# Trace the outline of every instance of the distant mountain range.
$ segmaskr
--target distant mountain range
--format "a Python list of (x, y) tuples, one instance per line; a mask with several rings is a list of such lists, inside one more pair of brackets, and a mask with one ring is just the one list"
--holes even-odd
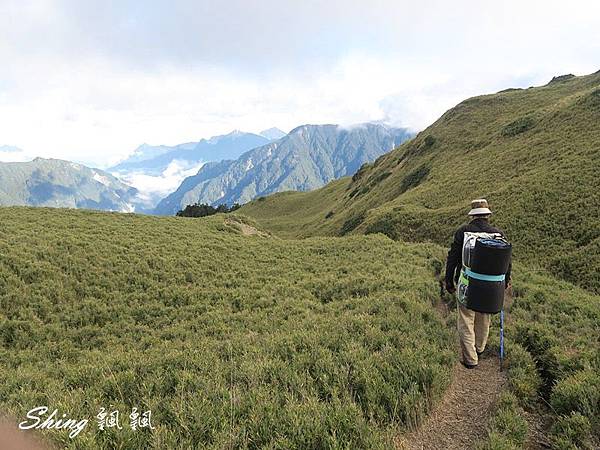
[(277, 140), (245, 152), (239, 158), (208, 163), (202, 166), (196, 175), (186, 178), (178, 189), (160, 202), (154, 211), (158, 214), (173, 214), (187, 205), (198, 202), (215, 205), (221, 203), (244, 203), (257, 197), (271, 193), (288, 190), (308, 191), (319, 187), (334, 179), (355, 173), (364, 164), (391, 150), (412, 136), (408, 129), (394, 128), (379, 124), (363, 124), (350, 128), (345, 128), (335, 125), (304, 125), (296, 128), (286, 135)]
[(144, 144), (139, 147), (126, 159), (106, 170), (124, 181), (140, 190), (145, 200), (146, 207), (153, 208), (165, 196), (175, 190), (186, 177), (196, 173), (201, 166), (207, 162), (238, 158), (241, 154), (251, 149), (268, 143), (272, 140), (285, 136), (284, 132), (274, 127), (258, 134), (236, 131), (223, 135), (215, 136), (208, 139), (171, 146), (155, 146)]
[(212, 204), (246, 202), (262, 195), (285, 190), (309, 190), (317, 188), (334, 179), (354, 173), (364, 164), (393, 149), (411, 136), (407, 130), (376, 124), (365, 124), (350, 128), (343, 128), (336, 125), (306, 125), (298, 127), (287, 134), (273, 127), (258, 134), (236, 131), (228, 134), (174, 146), (141, 145), (125, 160), (107, 170), (96, 169), (65, 160), (36, 158), (28, 162), (22, 162), (26, 153), (16, 147), (0, 145), (0, 170), (0, 206), (20, 205), (81, 208), (143, 213), (174, 214), (188, 204), (199, 202)]
[(281, 138), (285, 136), (287, 134), (281, 130), (277, 128), (274, 127), (269, 129), (261, 131), (259, 134), (264, 137), (270, 140), (276, 140)]
[(129, 212), (136, 210), (138, 191), (134, 188), (125, 184), (109, 173), (64, 160), (37, 158), (29, 162), (0, 162), (0, 206), (19, 205), (84, 208)]
[[(154, 146), (143, 144), (135, 150), (133, 154), (123, 161), (107, 169), (107, 171), (121, 175), (136, 171), (140, 171), (150, 175), (161, 175), (175, 160), (186, 167), (211, 161), (220, 161), (226, 159), (235, 159), (246, 151), (270, 142), (271, 138), (256, 134), (236, 130), (228, 134), (217, 136), (195, 142), (186, 143), (173, 146)], [(268, 135), (281, 137), (284, 133), (276, 129), (265, 130)]]

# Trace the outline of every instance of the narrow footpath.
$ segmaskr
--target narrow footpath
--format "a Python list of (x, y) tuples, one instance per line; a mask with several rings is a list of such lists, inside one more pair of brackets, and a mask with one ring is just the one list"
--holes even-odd
[(397, 448), (403, 450), (464, 450), (474, 448), (475, 444), (485, 437), (487, 423), (494, 410), (494, 406), (505, 382), (505, 373), (499, 371), (499, 365), (498, 358), (494, 355), (490, 355), (481, 360), (476, 369), (469, 370), (459, 365), (455, 367), (451, 384), (445, 393), (442, 399), (419, 427), (414, 431), (400, 436), (397, 441)]
[[(499, 359), (497, 355), (490, 353), (489, 348), (480, 360), (477, 368), (469, 370), (457, 362), (452, 375), (452, 381), (442, 398), (418, 428), (411, 432), (398, 436), (396, 444), (397, 450), (465, 450), (475, 448), (476, 444), (486, 437), (486, 428), (490, 418), (494, 412), (494, 408), (499, 395), (504, 388), (506, 380), (506, 373), (499, 370)], [(435, 306), (438, 312), (442, 317), (446, 318), (451, 314), (456, 314), (456, 310), (451, 310), (445, 302), (439, 300)], [(508, 295), (505, 300), (506, 306), (510, 307), (512, 300)], [(457, 357), (459, 351), (457, 342)]]

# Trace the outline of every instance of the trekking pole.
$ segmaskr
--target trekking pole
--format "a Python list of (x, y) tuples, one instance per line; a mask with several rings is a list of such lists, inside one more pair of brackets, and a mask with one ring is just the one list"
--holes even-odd
[(500, 371), (503, 371), (504, 351), (504, 312), (503, 308), (500, 312)]

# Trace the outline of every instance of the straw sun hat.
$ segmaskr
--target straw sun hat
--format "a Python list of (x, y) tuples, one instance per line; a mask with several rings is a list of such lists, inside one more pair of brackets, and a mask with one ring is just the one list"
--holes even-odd
[(485, 215), (489, 215), (493, 213), (489, 208), (488, 203), (486, 199), (476, 199), (471, 202), (471, 209), (468, 214), (470, 216)]

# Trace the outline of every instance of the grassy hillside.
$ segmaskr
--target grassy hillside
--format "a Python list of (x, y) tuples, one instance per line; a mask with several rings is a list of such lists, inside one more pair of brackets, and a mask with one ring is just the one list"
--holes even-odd
[(323, 189), (307, 192), (287, 191), (260, 198), (243, 206), (244, 213), (254, 218), (264, 228), (283, 238), (303, 238), (311, 236), (324, 235), (336, 236), (341, 234), (336, 229), (331, 227), (332, 208), (344, 199), (350, 179), (346, 177), (327, 184)]
[[(58, 209), (0, 208), (0, 412), (21, 420), (32, 407), (44, 405), (90, 423), (78, 437), (69, 440), (66, 430), (45, 432), (52, 441), (66, 448), (391, 448), (394, 434), (416, 424), (446, 388), (456, 357), (453, 315), (447, 325), (432, 307), (438, 295), (436, 282), (445, 250), (434, 244), (404, 244), (381, 235), (285, 240), (263, 234), (244, 236), (253, 224), (241, 216), (214, 216), (203, 219), (167, 218)], [(509, 391), (490, 426), (488, 449), (519, 448), (528, 434), (521, 409), (538, 412), (551, 405), (548, 435), (555, 448), (595, 448), (600, 430), (600, 345), (597, 339), (600, 297), (517, 263), (514, 299), (507, 322)], [(101, 407), (120, 411), (123, 429), (99, 431), (95, 422)], [(153, 430), (130, 430), (128, 416), (133, 407), (152, 411)], [(492, 327), (491, 347), (497, 347), (497, 322)]]
[[(285, 241), (277, 238), (241, 235), (235, 222), (216, 215), (206, 219), (165, 218), (71, 210), (0, 208), (0, 409), (21, 421), (32, 407), (44, 405), (75, 418), (91, 420), (86, 429), (71, 441), (65, 431), (46, 431), (53, 442), (71, 448), (388, 448), (396, 428), (414, 424), (446, 387), (454, 360), (453, 330), (445, 327), (431, 306), (437, 294), (434, 272), (440, 267), (441, 249), (433, 245), (397, 243), (383, 236), (362, 236)], [(123, 429), (99, 431), (95, 419), (101, 407), (120, 410)], [(133, 407), (152, 411), (153, 431), (129, 429), (129, 414)]]
[(417, 137), (361, 169), (352, 179), (346, 178), (309, 193), (282, 193), (246, 205), (242, 211), (270, 230), (283, 236), (333, 235), (383, 233), (393, 238), (411, 241), (432, 241), (447, 245), (454, 229), (463, 221), (471, 199), (482, 196), (488, 199), (496, 213), (494, 222), (504, 229), (515, 245), (515, 257), (532, 265), (539, 265), (592, 291), (600, 292), (600, 188), (600, 72), (585, 77), (561, 77), (544, 86), (525, 89), (512, 89), (466, 100), (450, 110)]

